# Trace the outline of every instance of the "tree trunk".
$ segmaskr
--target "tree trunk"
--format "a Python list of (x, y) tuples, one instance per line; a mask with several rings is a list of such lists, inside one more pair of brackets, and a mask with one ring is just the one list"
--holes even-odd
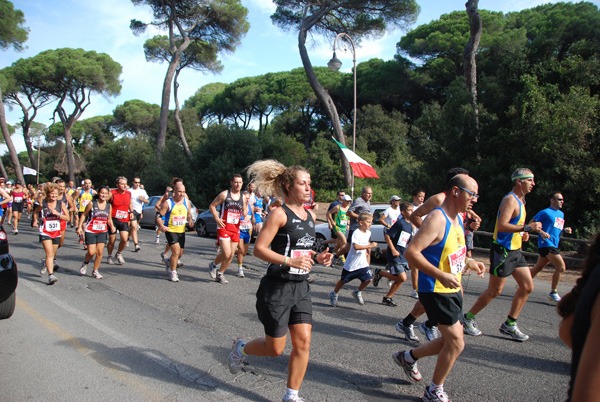
[(178, 99), (178, 87), (179, 85), (177, 80), (179, 74), (181, 70), (178, 69), (174, 77), (174, 90), (175, 110), (174, 117), (177, 127), (180, 138), (185, 152), (188, 157), (191, 158), (192, 154), (185, 137), (184, 131), (179, 115), (180, 111)]
[(71, 132), (72, 124), (67, 126), (65, 121), (63, 122), (65, 142), (65, 148), (67, 160), (68, 173), (69, 177), (69, 181), (75, 182), (75, 163), (74, 156), (72, 139)]
[(38, 170), (37, 159), (37, 158), (34, 153), (33, 147), (31, 141), (31, 137), (29, 136), (30, 122), (31, 124), (30, 120), (24, 127), (22, 124), (23, 134), (24, 140), (30, 162), (32, 166), (35, 170)]
[(0, 172), (4, 178), (8, 178), (8, 176), (3, 163), (1, 157), (0, 160)]
[(470, 31), (470, 39), (465, 48), (464, 53), (464, 75), (466, 80), (467, 88), (470, 92), (476, 130), (477, 130), (476, 141), (479, 142), (479, 115), (477, 99), (477, 77), (476, 54), (480, 41), (482, 33), (482, 22), (481, 17), (478, 11), (478, 0), (468, 0), (465, 6), (469, 17)]
[[(308, 81), (315, 94), (324, 107), (327, 114), (331, 121), (336, 139), (341, 143), (345, 145), (345, 141), (339, 117), (334, 102), (329, 94), (318, 81), (313, 69), (305, 46), (307, 30), (304, 25), (299, 29), (298, 41), (298, 45), (302, 62), (307, 76)], [(345, 183), (348, 189), (352, 186), (352, 172), (348, 161), (345, 157), (340, 148), (339, 153), (341, 157)]]
[[(0, 102), (0, 122), (1, 130), (6, 142), (15, 171), (16, 178), (23, 183), (25, 183), (15, 146), (14, 145), (11, 138), (6, 121), (4, 104)], [(2, 99), (2, 93), (0, 88), (0, 99)], [(3, 173), (6, 174), (6, 172)]]
[(166, 134), (170, 99), (171, 87), (178, 64), (180, 59), (178, 55), (171, 59), (164, 81), (162, 94), (159, 127), (159, 131), (157, 141), (157, 155), (159, 158), (166, 145)]

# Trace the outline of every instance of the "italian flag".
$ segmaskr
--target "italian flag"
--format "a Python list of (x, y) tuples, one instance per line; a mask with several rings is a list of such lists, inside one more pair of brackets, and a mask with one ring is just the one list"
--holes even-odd
[(367, 178), (371, 177), (375, 178), (379, 178), (374, 168), (370, 164), (353, 152), (348, 148), (344, 145), (339, 142), (332, 137), (332, 138), (338, 145), (349, 162), (350, 166), (352, 167), (353, 171), (355, 177)]

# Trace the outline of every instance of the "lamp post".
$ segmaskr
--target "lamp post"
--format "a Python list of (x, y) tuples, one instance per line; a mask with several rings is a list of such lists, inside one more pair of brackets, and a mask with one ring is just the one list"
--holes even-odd
[[(351, 44), (353, 57), (353, 85), (353, 138), (352, 151), (355, 152), (356, 134), (356, 125), (357, 103), (357, 89), (356, 56), (356, 52), (355, 45), (351, 37), (346, 33), (341, 32), (337, 35), (334, 41), (333, 46), (333, 56), (331, 60), (327, 64), (330, 70), (334, 71), (338, 71), (342, 66), (342, 62), (337, 58), (336, 53), (336, 47), (338, 38), (343, 37)], [(354, 194), (354, 171), (352, 173), (351, 197), (354, 199), (353, 192)]]

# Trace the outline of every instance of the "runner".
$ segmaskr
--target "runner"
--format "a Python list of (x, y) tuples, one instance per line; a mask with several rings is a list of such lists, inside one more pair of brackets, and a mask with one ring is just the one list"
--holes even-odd
[[(348, 232), (347, 239), (351, 239), (353, 234), (354, 230), (358, 229), (358, 216), (363, 212), (367, 213), (371, 213), (370, 201), (372, 197), (372, 188), (368, 186), (364, 186), (361, 191), (361, 197), (359, 197), (353, 202), (348, 210), (347, 214), (350, 218), (350, 226)], [(345, 246), (339, 251), (339, 255), (346, 255), (349, 251), (351, 246), (351, 242), (347, 242)], [(370, 265), (370, 254), (366, 256)]]
[(0, 185), (0, 221), (4, 220), (4, 216), (6, 208), (6, 206), (12, 199), (11, 195), (7, 192), (5, 187)]
[(102, 260), (104, 247), (108, 240), (108, 230), (114, 231), (114, 226), (111, 218), (111, 206), (108, 202), (110, 198), (110, 190), (108, 186), (101, 186), (90, 204), (88, 203), (79, 222), (77, 232), (80, 236), (84, 235), (87, 247), (87, 251), (80, 269), (81, 275), (85, 275), (88, 267), (88, 263), (94, 258), (92, 277), (96, 279), (103, 279), (98, 270)]
[(254, 217), (253, 232), (256, 237), (259, 234), (262, 228), (263, 224), (263, 213), (264, 215), (263, 206), (263, 200), (261, 195), (256, 189), (255, 183), (250, 183), (248, 186), (248, 191), (250, 195), (250, 205), (252, 206)]
[(110, 265), (115, 265), (112, 256), (118, 230), (120, 236), (120, 240), (117, 252), (115, 256), (117, 263), (123, 265), (125, 261), (122, 256), (122, 253), (125, 248), (127, 243), (130, 221), (133, 217), (133, 208), (131, 202), (131, 193), (127, 191), (127, 180), (124, 176), (119, 176), (116, 181), (117, 188), (111, 191), (111, 197), (110, 202), (112, 207), (111, 212), (112, 220), (114, 227), (109, 234), (108, 251), (107, 263)]
[[(238, 244), (238, 248), (236, 253), (238, 265), (237, 277), (241, 278), (245, 278), (244, 271), (243, 260), (247, 253), (252, 236), (254, 220), (254, 211), (253, 202), (251, 202), (249, 192), (244, 192), (243, 195), (244, 199), (248, 206), (248, 212), (240, 223), (240, 241)], [(248, 188), (250, 188), (249, 184)]]
[[(7, 204), (6, 205), (6, 209), (4, 217), (8, 219), (8, 224), (12, 226), (12, 200)], [(12, 192), (12, 183), (11, 181), (7, 181), (6, 185), (6, 189), (9, 194), (13, 193)]]
[(327, 212), (328, 225), (331, 231), (331, 235), (332, 239), (335, 239), (335, 247), (333, 251), (333, 260), (332, 265), (334, 264), (345, 263), (345, 258), (341, 251), (347, 243), (346, 235), (348, 230), (348, 226), (349, 218), (347, 214), (351, 201), (351, 197), (345, 194), (342, 198), (342, 203), (335, 206)]
[(470, 310), (465, 314), (463, 323), (465, 333), (474, 336), (479, 336), (482, 332), (478, 329), (475, 319), (476, 315), (488, 305), (493, 299), (501, 294), (507, 277), (512, 275), (518, 285), (507, 319), (500, 327), (499, 331), (503, 334), (511, 336), (514, 340), (522, 342), (528, 340), (529, 336), (520, 331), (516, 322), (519, 314), (534, 287), (530, 271), (527, 262), (523, 256), (521, 250), (522, 241), (528, 241), (530, 231), (540, 232), (542, 224), (534, 221), (530, 225), (526, 224), (525, 196), (532, 191), (535, 185), (534, 176), (531, 170), (526, 168), (519, 168), (512, 173), (511, 178), (513, 186), (512, 191), (503, 197), (498, 212), (490, 255), (490, 274), (488, 288), (483, 292)]
[(552, 277), (552, 289), (548, 297), (551, 301), (559, 302), (561, 298), (557, 291), (558, 284), (565, 269), (565, 262), (558, 248), (561, 234), (563, 230), (568, 234), (573, 233), (570, 227), (564, 227), (565, 222), (564, 218), (564, 214), (561, 210), (564, 204), (564, 198), (561, 192), (553, 192), (549, 194), (550, 202), (550, 207), (543, 210), (534, 216), (530, 223), (539, 222), (543, 225), (538, 238), (538, 247), (540, 256), (536, 264), (531, 271), (532, 279), (546, 266), (550, 263), (556, 268)]
[(18, 235), (18, 227), (26, 202), (28, 195), (27, 190), (23, 188), (21, 181), (17, 180), (11, 192), (12, 200), (13, 232), (14, 235)]
[[(69, 181), (65, 192), (74, 200), (75, 200), (74, 195), (77, 190), (74, 185), (74, 181)], [(70, 217), (69, 224), (71, 228), (76, 227), (75, 222), (75, 220), (77, 216), (77, 211), (72, 211)], [(78, 205), (75, 205), (75, 208), (78, 209)]]
[[(90, 179), (84, 179), (83, 181), (82, 188), (75, 192), (74, 199), (78, 205), (76, 223), (78, 228), (81, 221), (81, 217), (87, 206), (91, 202), (93, 198), (97, 193), (92, 187), (92, 183)], [(80, 236), (79, 243), (80, 245), (84, 243), (84, 239), (83, 236)]]
[[(163, 195), (155, 205), (155, 210), (156, 214), (158, 214), (162, 205), (162, 203), (173, 196), (173, 189), (172, 185), (170, 185), (166, 187), (165, 192)], [(161, 231), (159, 225), (158, 227), (158, 223), (155, 227), (156, 235), (155, 244), (160, 244), (160, 235)], [(165, 253), (162, 253), (163, 259), (164, 261), (164, 254), (168, 251), (169, 247), (167, 242), (167, 247), (165, 251)], [(182, 180), (180, 179), (175, 178), (174, 177), (173, 182), (177, 179), (178, 180)]]
[(266, 274), (261, 280), (257, 295), (256, 309), (265, 331), (265, 337), (255, 339), (247, 343), (240, 337), (234, 343), (228, 361), (229, 370), (234, 374), (240, 371), (243, 362), (247, 355), (262, 356), (280, 356), (285, 348), (288, 329), (290, 333), (292, 345), (288, 366), (287, 388), (283, 398), (283, 402), (302, 401), (298, 394), (308, 365), (312, 325), (312, 306), (310, 294), (310, 286), (305, 278), (314, 263), (313, 256), (319, 262), (329, 266), (332, 257), (330, 253), (324, 252), (318, 255), (310, 249), (315, 240), (314, 224), (315, 216), (313, 212), (303, 208), (303, 203), (310, 198), (310, 175), (306, 169), (299, 167), (287, 168), (275, 160), (254, 162), (248, 169), (250, 176), (256, 176), (255, 181), (262, 194), (269, 195), (275, 193), (285, 197), (285, 202), (282, 207), (273, 210), (255, 244), (254, 255), (269, 263)]
[(28, 219), (32, 219), (33, 205), (33, 198), (35, 193), (35, 189), (33, 185), (28, 183), (27, 188), (27, 205), (26, 203), (27, 209)]
[[(228, 282), (224, 275), (232, 260), (237, 249), (240, 235), (239, 227), (241, 217), (247, 215), (248, 207), (246, 202), (241, 193), (241, 189), (243, 184), (243, 180), (240, 174), (234, 174), (231, 180), (231, 189), (223, 191), (214, 199), (209, 208), (217, 224), (217, 233), (218, 241), (221, 251), (209, 265), (209, 273), (211, 277), (221, 284), (227, 284)], [(217, 205), (221, 205), (220, 214), (216, 209)]]
[[(39, 227), (39, 241), (42, 243), (46, 256), (42, 263), (41, 274), (48, 272), (48, 277), (49, 285), (52, 285), (58, 280), (54, 274), (54, 260), (60, 241), (61, 225), (60, 221), (66, 221), (70, 218), (65, 204), (57, 201), (59, 190), (59, 186), (53, 183), (50, 183), (45, 186), (45, 198), (34, 212), (33, 223), (33, 227)], [(40, 212), (41, 222), (37, 219)]]
[(165, 263), (167, 266), (167, 270), (170, 274), (170, 282), (179, 282), (179, 278), (177, 272), (178, 263), (179, 259), (183, 254), (185, 246), (185, 240), (186, 222), (193, 228), (194, 224), (191, 215), (189, 200), (185, 198), (185, 187), (181, 181), (173, 185), (173, 196), (163, 203), (156, 218), (156, 222), (161, 231), (165, 233), (166, 238), (171, 250), (171, 257), (165, 257)]
[[(71, 213), (75, 211), (75, 207), (72, 198), (66, 194), (66, 189), (65, 180), (59, 178), (54, 181), (59, 187), (59, 195), (56, 201), (63, 203), (69, 212), (69, 220), (71, 216)], [(67, 221), (61, 220), (61, 235), (59, 244), (58, 248), (61, 248), (63, 246), (65, 238), (67, 225)], [(56, 261), (56, 255), (55, 253), (54, 270), (55, 272), (60, 268)]]
[(133, 218), (130, 225), (129, 234), (133, 241), (134, 245), (134, 252), (137, 252), (141, 249), (138, 243), (138, 235), (137, 231), (139, 230), (138, 222), (140, 221), (142, 214), (144, 204), (149, 202), (148, 195), (146, 191), (139, 186), (141, 182), (139, 177), (134, 177), (133, 182), (133, 186), (127, 190), (131, 193), (131, 203), (133, 207)]
[(456, 360), (464, 348), (464, 342), (460, 319), (462, 311), (461, 274), (465, 267), (476, 271), (482, 277), (485, 269), (484, 264), (471, 259), (466, 259), (466, 250), (463, 223), (457, 213), (466, 212), (468, 207), (477, 201), (478, 184), (474, 179), (465, 175), (457, 175), (449, 181), (446, 187), (447, 196), (441, 207), (432, 211), (406, 249), (405, 256), (410, 263), (419, 267), (419, 297), (425, 307), (428, 316), (438, 322), (442, 336), (428, 343), (410, 351), (399, 351), (393, 355), (393, 360), (402, 368), (409, 379), (416, 382), (421, 381), (422, 377), (417, 367), (417, 360), (424, 357), (438, 355), (431, 383), (425, 390), (422, 401), (449, 401), (448, 397), (444, 390), (443, 385)]
[(392, 227), (397, 220), (401, 213), (399, 206), (402, 199), (398, 195), (393, 195), (390, 199), (390, 205), (380, 216), (379, 221), (384, 227), (384, 234)]

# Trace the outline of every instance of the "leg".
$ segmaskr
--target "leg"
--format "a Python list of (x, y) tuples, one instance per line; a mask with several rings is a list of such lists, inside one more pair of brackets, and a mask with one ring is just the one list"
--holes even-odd
[(137, 220), (132, 220), (131, 223), (131, 225), (129, 229), (129, 235), (132, 239), (135, 246), (136, 245), (138, 244), (138, 233), (137, 235), (138, 224)]
[(245, 344), (244, 349), (244, 353), (248, 355), (259, 356), (266, 356), (275, 357), (281, 355), (283, 352), (286, 344), (287, 334), (280, 338), (274, 338), (265, 334), (265, 338), (257, 338), (252, 340)]
[(114, 234), (109, 234), (109, 239), (107, 247), (107, 249), (109, 257), (111, 256), (113, 251), (116, 239), (116, 233)]
[(97, 250), (97, 245), (95, 244), (88, 244), (88, 248), (86, 253), (84, 257), (84, 263), (88, 263), (96, 256)]
[[(548, 258), (550, 262), (555, 267), (555, 271), (552, 278), (552, 290), (556, 289), (560, 281), (562, 274), (566, 270), (565, 263), (563, 257), (559, 254), (555, 254), (549, 253)], [(533, 272), (532, 275), (533, 278)]]
[(416, 267), (410, 266), (409, 266), (411, 274), (411, 281), (413, 290), (417, 291), (418, 279), (418, 270)]
[(361, 283), (358, 287), (358, 291), (362, 291), (370, 284), (372, 280), (366, 280), (368, 281), (361, 282)]
[(339, 292), (346, 282), (342, 281), (344, 280), (339, 280), (336, 284), (334, 290), (334, 291), (336, 294), (339, 293)]
[(52, 240), (43, 240), (42, 243), (46, 255), (45, 262), (48, 274), (53, 274), (54, 260), (58, 246), (52, 243)]
[(288, 374), (287, 387), (295, 390), (299, 390), (302, 384), (306, 371), (309, 359), (312, 324), (295, 324), (289, 326), (290, 334), (292, 345), (292, 353), (291, 351), (288, 367)]
[(534, 278), (549, 262), (549, 258), (540, 256), (537, 261), (535, 266), (531, 269), (531, 277)]
[(379, 273), (383, 276), (389, 279), (393, 280), (393, 282), (387, 293), (385, 297), (392, 298), (397, 291), (401, 286), (407, 279), (407, 276), (405, 272), (398, 274), (394, 275), (383, 271)]
[(120, 240), (118, 249), (118, 253), (122, 253), (123, 251), (126, 247), (129, 233), (127, 232), (129, 231), (120, 231)]
[(514, 296), (509, 314), (510, 317), (517, 319), (519, 314), (521, 310), (525, 304), (529, 295), (533, 290), (534, 286), (530, 271), (528, 267), (520, 267), (516, 268), (512, 275), (519, 285), (519, 289), (517, 291)]
[[(103, 251), (105, 247), (105, 243), (98, 243), (94, 246), (96, 246), (96, 250), (93, 271), (98, 271), (103, 255)], [(88, 249), (89, 251), (89, 247), (92, 245), (88, 245)]]
[(490, 274), (488, 288), (480, 295), (476, 302), (473, 306), (469, 311), (474, 315), (478, 314), (482, 310), (496, 297), (500, 295), (503, 289), (505, 282), (506, 278), (500, 278)]
[(177, 242), (170, 246), (172, 247), (171, 248), (170, 267), (171, 273), (176, 272), (177, 266), (177, 264), (179, 260), (180, 254), (182, 251), (179, 243)]
[(230, 264), (233, 259), (234, 253), (238, 247), (238, 242), (233, 242), (229, 239), (219, 239), (221, 247), (221, 253), (215, 261), (215, 264), (218, 264), (217, 260), (221, 257), (221, 266), (219, 270), (222, 274), (226, 271)]
[(443, 339), (443, 345), (439, 353), (432, 379), (433, 383), (440, 385), (443, 385), (445, 380), (449, 374), (457, 358), (462, 352), (464, 348), (464, 342), (463, 329), (461, 323), (457, 322), (451, 326), (439, 325), (439, 329), (442, 334), (441, 338), (436, 339)]

